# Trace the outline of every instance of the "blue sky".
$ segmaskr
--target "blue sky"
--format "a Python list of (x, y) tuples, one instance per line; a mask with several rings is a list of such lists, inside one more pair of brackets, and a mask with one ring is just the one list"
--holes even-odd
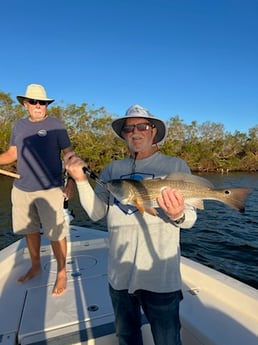
[(1, 2), (0, 21), (1, 38), (0, 71), (0, 90), (11, 94), (13, 99), (19, 94), (24, 94), (27, 84), (38, 83), (45, 86), (49, 97), (54, 98), (59, 105), (88, 103), (94, 109), (103, 106), (113, 116), (122, 116), (129, 106), (136, 103), (146, 107), (155, 115), (165, 120), (178, 115), (187, 125), (196, 120), (198, 124), (208, 121), (224, 124), (225, 131), (233, 132), (236, 130), (244, 132), (258, 124), (258, 0), (65, 0), (10, 0)]

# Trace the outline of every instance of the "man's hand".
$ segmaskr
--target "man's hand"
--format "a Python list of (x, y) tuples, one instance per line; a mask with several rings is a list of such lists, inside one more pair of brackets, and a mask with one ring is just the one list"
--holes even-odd
[(73, 152), (69, 152), (64, 155), (64, 164), (65, 168), (70, 176), (72, 176), (75, 181), (83, 181), (87, 180), (87, 176), (84, 173), (82, 169), (84, 167), (86, 167), (86, 163), (82, 160)]
[(158, 204), (168, 216), (170, 218), (173, 220), (176, 220), (182, 217), (184, 213), (184, 208), (185, 208), (183, 195), (178, 191), (170, 188), (165, 188), (162, 192), (161, 196), (160, 196), (156, 199)]

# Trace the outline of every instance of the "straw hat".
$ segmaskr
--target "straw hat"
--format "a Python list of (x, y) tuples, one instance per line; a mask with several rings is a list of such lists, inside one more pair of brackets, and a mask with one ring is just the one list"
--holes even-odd
[(49, 99), (43, 86), (38, 84), (31, 84), (27, 86), (26, 92), (24, 96), (23, 95), (19, 95), (18, 94), (17, 99), (23, 106), (24, 99), (33, 99), (47, 101), (48, 103), (49, 104), (55, 101), (53, 100), (55, 99)]
[(147, 109), (142, 107), (142, 106), (135, 104), (137, 105), (132, 105), (126, 112), (125, 116), (121, 118), (114, 120), (111, 125), (115, 133), (120, 139), (124, 140), (123, 136), (122, 135), (122, 129), (127, 118), (136, 118), (134, 117), (147, 119), (150, 123), (154, 124), (157, 130), (157, 133), (153, 141), (153, 144), (157, 144), (162, 142), (165, 138), (167, 133), (167, 128), (164, 122), (161, 120), (153, 116)]

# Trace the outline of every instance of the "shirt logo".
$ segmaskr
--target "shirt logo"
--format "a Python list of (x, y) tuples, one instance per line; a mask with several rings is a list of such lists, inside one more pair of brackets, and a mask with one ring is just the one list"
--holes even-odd
[(47, 136), (47, 131), (44, 129), (42, 129), (37, 132), (38, 136), (43, 137)]

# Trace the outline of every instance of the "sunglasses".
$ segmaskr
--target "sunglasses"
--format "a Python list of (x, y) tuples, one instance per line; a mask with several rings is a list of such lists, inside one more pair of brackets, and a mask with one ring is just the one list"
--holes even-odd
[(36, 105), (38, 103), (42, 106), (47, 105), (48, 103), (48, 101), (41, 100), (31, 99), (27, 99), (27, 102), (32, 105)]
[(129, 125), (125, 125), (122, 129), (123, 132), (126, 133), (132, 133), (135, 129), (136, 128), (138, 129), (136, 130), (143, 132), (141, 131), (146, 131), (150, 128), (154, 128), (155, 126), (154, 124), (146, 123), (139, 123), (137, 124)]

